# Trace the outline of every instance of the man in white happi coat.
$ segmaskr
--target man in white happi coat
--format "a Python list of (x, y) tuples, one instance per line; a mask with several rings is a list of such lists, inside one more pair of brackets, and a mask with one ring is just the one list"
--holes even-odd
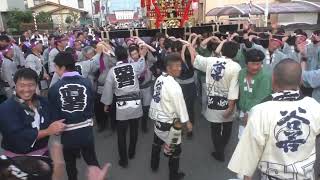
[(282, 179), (293, 180), (314, 180), (314, 163), (316, 159), (315, 149), (316, 137), (320, 131), (320, 116), (319, 112), (320, 104), (315, 100), (309, 97), (302, 96), (299, 90), (302, 74), (300, 64), (291, 59), (285, 59), (278, 63), (274, 69), (272, 79), (272, 85), (274, 93), (265, 99), (264, 103), (254, 106), (251, 110), (248, 117), (248, 122), (240, 141), (229, 163), (228, 168), (232, 171), (245, 176), (245, 180), (250, 180), (256, 169), (260, 170), (262, 176), (261, 180), (278, 180)]
[(239, 47), (238, 43), (231, 41), (223, 41), (222, 54), (223, 57), (219, 58), (213, 57), (208, 57), (208, 58), (197, 55), (194, 62), (194, 67), (202, 72), (206, 72), (207, 102), (207, 106), (205, 111), (204, 116), (211, 124), (211, 131), (212, 141), (216, 150), (210, 154), (217, 160), (222, 162), (225, 160), (224, 151), (225, 153), (225, 148), (230, 138), (232, 129), (232, 122), (234, 118), (235, 103), (238, 98), (239, 94), (239, 89), (238, 76), (241, 69), (240, 65), (232, 60), (235, 58), (238, 51)]
[[(174, 78), (180, 76), (181, 70), (181, 64), (182, 60), (180, 54), (174, 53), (166, 56), (166, 72), (159, 76), (156, 81), (154, 87), (154, 91), (150, 107), (149, 115), (150, 119), (155, 120), (154, 133), (154, 138), (152, 147), (151, 160), (151, 167), (153, 171), (157, 171), (159, 166), (161, 148), (163, 144), (170, 145), (171, 140), (170, 137), (170, 130), (173, 125), (175, 119), (179, 119), (181, 123), (186, 123), (189, 132), (193, 131), (192, 130), (192, 125), (189, 121), (189, 118), (186, 106), (181, 87), (175, 80)], [(181, 151), (181, 142), (176, 144), (175, 148), (172, 151), (171, 155), (169, 155), (169, 180), (178, 180), (182, 179), (186, 175), (182, 172), (179, 172), (179, 163)]]

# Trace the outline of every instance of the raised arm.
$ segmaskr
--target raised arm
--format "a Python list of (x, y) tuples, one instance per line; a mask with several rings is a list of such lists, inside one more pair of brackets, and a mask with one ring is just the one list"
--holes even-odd
[(198, 35), (196, 33), (192, 33), (192, 35), (191, 33), (188, 39), (188, 41), (191, 45), (192, 41), (192, 37), (196, 37)]
[(188, 45), (186, 44), (184, 45), (183, 46), (181, 52), (181, 57), (183, 62), (186, 63), (185, 58), (185, 51)]
[(219, 43), (221, 42), (219, 38), (215, 36), (212, 36), (207, 38), (201, 42), (201, 46), (204, 47), (212, 40), (214, 40)]
[(140, 48), (142, 46), (147, 48), (148, 50), (152, 52), (156, 52), (156, 48), (155, 50), (153, 47), (142, 41), (142, 43), (138, 44)]
[(192, 42), (192, 47), (195, 47), (196, 44), (199, 37), (200, 39), (201, 35), (197, 35), (197, 37), (196, 35)]
[(190, 53), (191, 60), (192, 66), (194, 63), (195, 59), (198, 54), (194, 48), (189, 44), (188, 46), (187, 44), (187, 49), (188, 49)]
[(215, 52), (216, 54), (220, 54), (223, 46), (225, 42), (227, 42), (226, 38), (225, 40), (221, 41), (217, 48), (216, 48)]
[(181, 44), (191, 44), (189, 42), (184, 40), (180, 38), (176, 39), (181, 42), (183, 43)]

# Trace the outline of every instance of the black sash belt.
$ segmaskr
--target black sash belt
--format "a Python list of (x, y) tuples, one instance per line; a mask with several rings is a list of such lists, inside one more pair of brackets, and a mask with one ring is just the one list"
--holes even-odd
[(132, 94), (120, 96), (116, 96), (116, 101), (127, 101), (140, 100), (141, 99), (140, 94), (136, 93), (138, 94)]
[(158, 130), (163, 131), (170, 131), (170, 129), (172, 125), (171, 123), (166, 123), (158, 121), (156, 121), (155, 126)]

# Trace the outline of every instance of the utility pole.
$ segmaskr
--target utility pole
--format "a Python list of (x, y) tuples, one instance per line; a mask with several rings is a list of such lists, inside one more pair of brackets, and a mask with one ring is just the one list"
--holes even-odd
[(102, 26), (106, 24), (105, 20), (106, 22), (106, 13), (104, 12), (107, 12), (108, 4), (107, 6), (108, 0), (101, 0), (100, 3), (100, 14), (101, 22), (101, 26)]
[(265, 4), (266, 2), (265, 7), (265, 24), (264, 24), (266, 28), (268, 26), (268, 22), (269, 10), (269, 0), (266, 0)]
[(102, 0), (100, 0), (99, 3), (100, 17), (100, 27), (104, 26), (103, 25), (102, 16), (102, 3), (103, 5)]
[(109, 12), (109, 0), (106, 0), (106, 18), (107, 16), (106, 20), (106, 24), (110, 23), (109, 22), (108, 18)]
[(94, 11), (93, 0), (91, 0), (91, 9), (92, 11), (91, 16), (92, 22), (92, 26), (95, 27), (94, 18)]
[[(59, 15), (60, 13), (60, 21), (59, 28), (62, 32), (63, 24), (63, 17), (61, 11), (60, 11)], [(59, 8), (60, 10), (61, 6), (60, 0), (58, 0)]]

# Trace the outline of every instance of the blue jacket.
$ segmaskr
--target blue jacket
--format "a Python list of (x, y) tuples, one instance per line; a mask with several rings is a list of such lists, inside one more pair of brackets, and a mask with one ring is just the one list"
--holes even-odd
[[(52, 114), (52, 118), (57, 120), (61, 119), (65, 119), (64, 124), (75, 124), (83, 122), (93, 117), (93, 110), (94, 100), (91, 82), (87, 79), (80, 76), (68, 76), (64, 77), (55, 84), (49, 89), (48, 97), (50, 104), (50, 113)], [(89, 143), (93, 143), (93, 131), (91, 126), (86, 127), (70, 131), (66, 131), (62, 133), (61, 138), (61, 142), (65, 147), (70, 148), (77, 148), (88, 145)]]
[[(48, 145), (49, 136), (36, 141), (38, 134), (38, 129), (32, 127), (32, 123), (34, 120), (33, 116), (27, 114), (19, 103), (12, 98), (11, 98), (0, 104), (0, 131), (2, 135), (2, 141), (1, 145), (3, 149), (10, 151), (17, 154), (26, 154), (36, 150), (42, 149)], [(35, 97), (39, 99), (40, 105), (38, 109), (38, 112), (40, 116), (40, 130), (46, 129), (52, 122), (49, 116), (48, 106), (48, 102), (46, 98), (38, 96)], [(34, 141), (36, 143), (33, 145)]]

